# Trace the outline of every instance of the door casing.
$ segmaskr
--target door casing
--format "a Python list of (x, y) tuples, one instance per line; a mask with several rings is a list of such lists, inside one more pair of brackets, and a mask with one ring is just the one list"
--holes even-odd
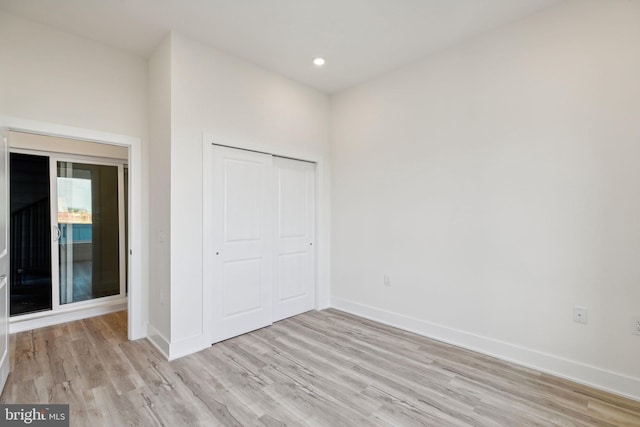
[(8, 322), (9, 316), (9, 259), (10, 255), (9, 246), (9, 178), (8, 131), (4, 126), (0, 126), (0, 210), (0, 226), (3, 230), (0, 234), (0, 394), (6, 383), (10, 370), (9, 326)]

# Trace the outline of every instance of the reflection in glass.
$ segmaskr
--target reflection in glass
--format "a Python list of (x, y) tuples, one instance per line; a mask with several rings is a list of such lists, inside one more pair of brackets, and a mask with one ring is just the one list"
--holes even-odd
[(118, 294), (120, 289), (119, 276), (119, 252), (118, 175), (117, 166), (111, 166), (65, 162), (58, 162), (57, 173), (57, 216), (60, 234), (58, 243), (59, 251), (60, 305)]
[(10, 160), (10, 315), (13, 316), (52, 309), (51, 233), (51, 221), (49, 175), (49, 157), (14, 153), (10, 153)]

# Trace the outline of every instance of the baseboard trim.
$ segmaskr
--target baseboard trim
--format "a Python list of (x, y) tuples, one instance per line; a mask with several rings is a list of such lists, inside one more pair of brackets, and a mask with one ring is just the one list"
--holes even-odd
[(166, 337), (161, 333), (154, 327), (148, 323), (147, 328), (147, 340), (169, 361), (170, 344)]
[(30, 330), (69, 322), (107, 314), (115, 312), (127, 310), (127, 298), (105, 302), (101, 302), (94, 305), (81, 307), (58, 312), (44, 312), (32, 315), (28, 315), (24, 318), (21, 316), (10, 318), (9, 330), (11, 334)]
[(208, 347), (210, 345), (203, 345), (202, 335), (196, 335), (174, 342), (172, 342), (150, 324), (147, 327), (147, 338), (162, 354), (167, 360), (171, 361), (200, 351)]
[(210, 346), (212, 344), (203, 345), (203, 336), (200, 334), (182, 339), (175, 342), (170, 343), (169, 355), (168, 360), (172, 361), (173, 360), (198, 352)]
[(638, 401), (640, 401), (640, 379), (621, 374), (549, 354), (460, 330), (348, 300), (332, 297), (331, 306), (336, 309), (433, 339), (546, 373), (570, 380), (578, 383)]

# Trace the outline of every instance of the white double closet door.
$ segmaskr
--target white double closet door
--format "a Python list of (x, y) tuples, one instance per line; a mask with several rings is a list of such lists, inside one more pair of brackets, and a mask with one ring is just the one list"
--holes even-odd
[(210, 230), (212, 243), (209, 251), (205, 251), (205, 263), (210, 262), (210, 274), (205, 275), (206, 285), (211, 287), (209, 304), (211, 324), (211, 342), (218, 342), (271, 324), (276, 321), (314, 309), (315, 303), (315, 252), (314, 247), (315, 225), (315, 165), (309, 162), (287, 159), (266, 154), (214, 145), (211, 162), (211, 193), (204, 196), (211, 198), (211, 218), (204, 219), (211, 222), (210, 227), (205, 226), (205, 233)]

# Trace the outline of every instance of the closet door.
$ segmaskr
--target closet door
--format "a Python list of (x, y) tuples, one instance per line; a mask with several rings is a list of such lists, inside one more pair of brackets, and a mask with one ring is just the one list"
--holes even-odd
[(315, 269), (314, 242), (315, 232), (314, 227), (315, 201), (314, 164), (306, 162), (275, 157), (274, 168), (276, 188), (274, 196), (277, 201), (276, 246), (276, 261), (274, 267), (274, 321), (293, 316), (313, 309), (315, 305)]
[(272, 303), (273, 225), (274, 219), (272, 197), (272, 157), (268, 155), (223, 147), (213, 147), (212, 194), (207, 195), (212, 201), (211, 219), (213, 243), (210, 255), (211, 268), (212, 342), (216, 342), (272, 324)]

